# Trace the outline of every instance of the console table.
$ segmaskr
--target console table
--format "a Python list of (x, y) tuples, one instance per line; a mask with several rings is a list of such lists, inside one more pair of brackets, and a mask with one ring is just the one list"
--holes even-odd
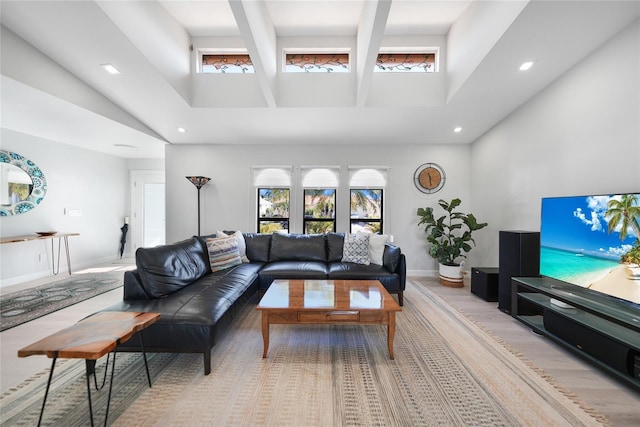
[(640, 309), (637, 305), (601, 293), (546, 277), (519, 277), (512, 279), (512, 315), (535, 331), (544, 335), (590, 362), (640, 392)]
[[(38, 240), (51, 240), (52, 266), (52, 271), (53, 275), (59, 274), (60, 264), (61, 242), (64, 241), (65, 251), (67, 261), (68, 273), (71, 274), (71, 267), (69, 251), (68, 237), (73, 236), (79, 236), (79, 233), (67, 232), (57, 232), (55, 233), (42, 235), (38, 234), (20, 236), (6, 237), (0, 238), (0, 244), (17, 243)], [(58, 255), (57, 264), (56, 266), (54, 251), (54, 238), (58, 238)]]

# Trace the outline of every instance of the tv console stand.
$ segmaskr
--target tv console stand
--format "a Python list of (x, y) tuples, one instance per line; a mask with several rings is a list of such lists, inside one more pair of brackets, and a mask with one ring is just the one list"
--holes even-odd
[(512, 316), (527, 325), (535, 332), (540, 333), (580, 356), (634, 389), (640, 392), (640, 310), (637, 305), (588, 289), (546, 277), (513, 277), (512, 282)]

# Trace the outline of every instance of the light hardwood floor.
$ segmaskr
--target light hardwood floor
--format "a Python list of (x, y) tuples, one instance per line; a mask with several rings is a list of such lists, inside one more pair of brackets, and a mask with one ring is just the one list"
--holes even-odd
[[(589, 364), (546, 338), (536, 334), (519, 321), (497, 309), (497, 303), (484, 301), (470, 292), (469, 283), (465, 282), (465, 287), (458, 289), (449, 288), (439, 285), (436, 279), (414, 278), (424, 284), (454, 307), (476, 320), (487, 330), (503, 340), (507, 345), (516, 350), (554, 379), (555, 383), (574, 394), (578, 400), (602, 414), (615, 426), (640, 426), (640, 394), (603, 373), (597, 368)], [(405, 299), (410, 298), (410, 294), (405, 293)], [(536, 424), (532, 419), (532, 425)]]
[[(533, 333), (521, 323), (497, 309), (497, 303), (487, 302), (470, 293), (469, 283), (465, 283), (465, 287), (458, 289), (447, 288), (438, 284), (435, 278), (410, 278), (409, 280), (419, 281), (455, 307), (476, 320), (485, 328), (554, 378), (555, 382), (575, 395), (577, 399), (607, 417), (613, 426), (640, 426), (640, 394), (623, 385), (545, 338)], [(50, 359), (42, 357), (17, 358), (17, 350), (37, 340), (72, 324), (84, 317), (122, 299), (122, 289), (117, 289), (70, 307), (0, 333), (0, 392), (5, 392), (34, 374), (50, 367)], [(47, 280), (40, 280), (19, 286), (2, 289), (2, 293), (40, 284)], [(126, 269), (126, 265), (114, 265), (110, 267)], [(411, 292), (405, 292), (405, 299), (411, 299)]]

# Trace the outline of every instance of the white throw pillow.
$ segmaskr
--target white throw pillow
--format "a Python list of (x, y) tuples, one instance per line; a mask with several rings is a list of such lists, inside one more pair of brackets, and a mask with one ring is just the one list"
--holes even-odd
[(366, 265), (370, 265), (369, 244), (369, 234), (361, 233), (346, 233), (344, 240), (342, 262), (349, 262)]
[(378, 265), (383, 265), (383, 257), (384, 253), (385, 245), (388, 240), (389, 235), (374, 234), (370, 234), (369, 247), (370, 263)]
[(246, 255), (246, 243), (243, 235), (241, 231), (235, 231), (235, 233), (230, 235), (223, 232), (224, 231), (216, 230), (216, 237), (232, 236), (231, 235), (236, 237), (238, 241), (238, 247), (240, 255), (242, 262), (248, 263), (250, 261)]

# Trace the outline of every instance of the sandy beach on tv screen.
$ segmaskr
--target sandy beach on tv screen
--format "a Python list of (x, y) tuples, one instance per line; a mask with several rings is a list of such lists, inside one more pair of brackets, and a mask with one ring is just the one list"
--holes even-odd
[(601, 292), (620, 298), (632, 301), (636, 303), (640, 303), (640, 267), (623, 264), (613, 269), (601, 279), (593, 282), (588, 288)]

